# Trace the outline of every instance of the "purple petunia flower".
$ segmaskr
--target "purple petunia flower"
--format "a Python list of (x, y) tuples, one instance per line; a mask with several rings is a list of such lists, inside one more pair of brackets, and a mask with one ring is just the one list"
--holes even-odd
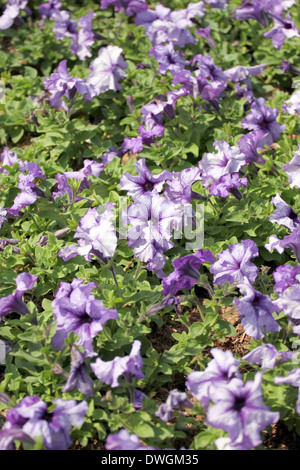
[(298, 144), (298, 150), (288, 164), (286, 164), (282, 165), (282, 167), (287, 174), (288, 175), (288, 179), (291, 188), (294, 188), (295, 186), (300, 188), (300, 144)]
[(275, 301), (272, 301), (270, 297), (255, 290), (251, 285), (246, 276), (238, 286), (241, 293), (244, 297), (240, 299), (235, 299), (233, 303), (237, 310), (240, 316), (242, 325), (247, 335), (252, 337), (256, 340), (263, 338), (269, 332), (278, 332), (281, 328), (273, 316), (273, 313), (280, 313), (280, 309)]
[(283, 310), (284, 314), (288, 315), (292, 321), (300, 321), (300, 302), (299, 304), (300, 296), (300, 277), (298, 274), (296, 277), (297, 283), (293, 283), (290, 287), (286, 288), (279, 296), (279, 297), (275, 302), (278, 307), (279, 307), (279, 311)]
[(259, 252), (257, 246), (253, 240), (244, 240), (239, 244), (233, 244), (227, 249), (218, 254), (218, 261), (211, 265), (210, 271), (214, 276), (214, 282), (223, 285), (227, 282), (231, 284), (235, 282), (241, 282), (245, 276), (250, 282), (254, 282), (257, 276), (257, 272), (258, 268), (255, 264), (250, 262), (251, 258), (259, 256)]
[(282, 254), (286, 248), (290, 248), (294, 251), (297, 261), (300, 262), (300, 229), (295, 228), (290, 235), (286, 236), (281, 241), (278, 237), (273, 235), (269, 237), (269, 242), (265, 246), (266, 249), (271, 252), (275, 248), (278, 252), (278, 253)]
[(285, 129), (285, 125), (280, 125), (276, 120), (278, 113), (278, 109), (276, 108), (273, 109), (269, 107), (265, 106), (265, 101), (262, 97), (254, 101), (251, 106), (251, 110), (241, 123), (242, 127), (251, 130), (261, 130), (268, 133), (268, 139), (265, 139), (265, 144), (270, 145), (277, 140)]
[(179, 173), (175, 173), (168, 179), (167, 183), (167, 187), (164, 192), (164, 196), (169, 200), (175, 202), (175, 203), (186, 204), (190, 203), (191, 199), (198, 199), (202, 200), (204, 199), (200, 194), (193, 192), (191, 188), (193, 184), (197, 181), (201, 180), (201, 172), (199, 168), (195, 167), (191, 167), (183, 170)]
[(18, 194), (14, 200), (14, 203), (12, 207), (8, 209), (8, 213), (13, 216), (19, 216), (22, 209), (27, 206), (33, 204), (37, 200), (38, 196), (44, 196), (44, 193), (39, 188), (35, 186), (34, 181), (37, 178), (41, 178), (45, 180), (46, 178), (40, 167), (36, 163), (30, 162), (24, 161), (26, 162), (19, 162), (19, 171), (23, 172), (20, 173), (18, 187), (22, 192)]
[(206, 2), (206, 3), (210, 4), (212, 8), (223, 9), (225, 9), (226, 8), (229, 1), (230, 0), (205, 0)]
[(101, 0), (101, 9), (107, 9), (110, 5), (114, 6), (114, 10), (119, 12), (124, 13), (129, 16), (138, 13), (147, 9), (147, 3), (143, 0)]
[(127, 191), (127, 194), (131, 196), (133, 200), (137, 200), (143, 195), (155, 191), (159, 192), (161, 191), (166, 180), (171, 177), (171, 173), (167, 170), (166, 170), (159, 174), (153, 175), (151, 171), (147, 168), (146, 163), (144, 158), (137, 160), (135, 167), (136, 171), (138, 172), (138, 176), (132, 175), (128, 172), (123, 174), (120, 180), (121, 189)]
[(74, 331), (79, 337), (75, 344), (83, 347), (85, 351), (85, 358), (96, 355), (93, 349), (93, 339), (103, 328), (104, 323), (109, 320), (114, 319), (118, 319), (118, 314), (116, 310), (106, 309), (101, 300), (96, 299), (90, 292), (98, 286), (93, 282), (83, 285), (83, 281), (78, 279), (73, 279), (72, 284), (61, 282), (60, 286), (56, 293), (52, 303), (53, 309), (53, 314), (57, 323), (56, 333), (52, 339), (53, 345), (60, 350), (64, 347), (64, 341), (70, 332)]
[(293, 283), (294, 284), (298, 283), (297, 279), (296, 278), (297, 276), (300, 272), (300, 266), (293, 267), (293, 266), (288, 265), (284, 265), (276, 268), (276, 269), (273, 273), (273, 277), (275, 282), (274, 291), (281, 294), (282, 293), (289, 287), (291, 287)]
[(209, 187), (210, 183), (218, 180), (223, 176), (228, 174), (237, 173), (246, 164), (245, 155), (241, 153), (238, 147), (234, 146), (230, 147), (228, 143), (224, 141), (215, 141), (214, 146), (217, 151), (216, 153), (207, 153), (203, 155), (202, 159), (199, 163), (199, 168), (203, 171), (202, 178), (202, 183), (204, 187)]
[(276, 423), (280, 417), (280, 412), (273, 412), (263, 402), (262, 384), (263, 376), (261, 372), (257, 372), (253, 381), (248, 381), (245, 383), (240, 379), (232, 379), (229, 383), (221, 385), (215, 388), (214, 393), (213, 400), (215, 404), (209, 408), (207, 415), (207, 424), (217, 428), (221, 428), (229, 434), (230, 442), (236, 448), (239, 444), (245, 451), (257, 446), (262, 443), (261, 433), (268, 425)]
[(233, 194), (240, 200), (242, 197), (241, 193), (234, 191), (241, 186), (247, 187), (247, 178), (245, 177), (240, 178), (238, 173), (234, 173), (232, 174), (227, 174), (223, 175), (215, 182), (209, 187), (209, 192), (211, 195), (223, 197), (228, 197), (231, 192)]
[(300, 89), (296, 89), (296, 90), (291, 96), (284, 104), (281, 109), (286, 113), (291, 114), (289, 115), (294, 115), (298, 114), (299, 118), (300, 116)]
[(59, 0), (49, 0), (49, 2), (41, 4), (38, 8), (39, 13), (40, 15), (43, 19), (50, 18), (53, 13), (61, 8), (62, 4), (63, 3)]
[(213, 263), (214, 259), (212, 253), (208, 250), (204, 250), (200, 249), (194, 254), (185, 256), (175, 259), (172, 263), (175, 269), (169, 276), (163, 278), (162, 283), (163, 288), (162, 293), (166, 296), (170, 295), (175, 295), (179, 290), (184, 289), (191, 290), (195, 283), (199, 282), (200, 278), (200, 267), (203, 263), (208, 262)]
[(107, 450), (157, 450), (153, 447), (149, 446), (144, 446), (141, 442), (139, 438), (136, 434), (129, 434), (126, 429), (121, 429), (118, 433), (114, 434), (109, 434), (106, 440), (106, 444), (105, 446)]
[(239, 20), (247, 20), (251, 18), (256, 20), (265, 27), (269, 26), (268, 25), (267, 20), (265, 14), (263, 2), (260, 0), (244, 0), (241, 4), (235, 11), (235, 18)]
[(286, 377), (275, 377), (274, 379), (274, 383), (278, 385), (290, 385), (294, 387), (298, 387), (298, 396), (296, 404), (296, 411), (299, 416), (300, 414), (300, 369), (298, 368), (290, 371)]
[(250, 351), (250, 352), (243, 356), (243, 360), (253, 364), (261, 365), (262, 370), (273, 369), (278, 362), (284, 362), (290, 360), (295, 353), (292, 351), (280, 351), (280, 352), (276, 349), (274, 345), (270, 344), (264, 344)]
[(265, 161), (262, 156), (258, 153), (257, 149), (262, 149), (268, 140), (268, 133), (261, 130), (252, 131), (245, 135), (243, 135), (237, 143), (241, 153), (245, 154), (245, 159), (246, 163), (251, 164), (255, 162), (261, 164), (265, 164)]
[(183, 69), (188, 63), (188, 61), (182, 59), (182, 54), (176, 51), (172, 42), (165, 44), (159, 44), (150, 49), (149, 53), (149, 57), (154, 56), (157, 61), (160, 64), (159, 71), (161, 74), (165, 75), (168, 70), (174, 75)]
[(77, 22), (70, 19), (70, 12), (66, 10), (59, 10), (55, 9), (52, 13), (50, 19), (55, 21), (55, 24), (53, 28), (53, 32), (56, 33), (55, 40), (61, 40), (65, 37), (72, 38), (76, 37), (77, 33)]
[(152, 271), (159, 277), (165, 277), (162, 269), (166, 261), (165, 257), (163, 253), (175, 245), (170, 241), (173, 230), (179, 227), (182, 221), (182, 210), (180, 206), (169, 201), (160, 196), (156, 191), (140, 196), (139, 202), (130, 205), (122, 215), (123, 225), (131, 224), (132, 226), (127, 232), (127, 236), (129, 240), (128, 245), (133, 248), (134, 253), (142, 262), (148, 262), (146, 268)]
[(276, 209), (270, 217), (269, 220), (274, 223), (274, 222), (280, 225), (287, 227), (291, 232), (296, 228), (300, 228), (300, 218), (290, 206), (280, 197), (279, 193), (277, 193), (276, 196), (271, 199), (271, 204), (275, 205)]
[(186, 392), (180, 392), (176, 389), (171, 390), (165, 403), (159, 406), (159, 407), (155, 414), (159, 418), (164, 421), (168, 421), (172, 419), (173, 415), (173, 410), (183, 407), (193, 408), (193, 404), (191, 402), (188, 398)]
[(22, 298), (25, 292), (29, 290), (33, 289), (34, 285), (38, 279), (38, 277), (34, 275), (27, 273), (22, 273), (16, 276), (16, 289), (14, 293), (0, 299), (0, 317), (8, 314), (14, 312), (24, 315), (30, 313), (26, 305), (23, 301)]
[(97, 378), (106, 384), (111, 386), (113, 388), (120, 387), (119, 378), (123, 375), (129, 383), (132, 381), (132, 376), (134, 376), (138, 379), (146, 378), (142, 372), (143, 362), (140, 352), (141, 344), (140, 340), (135, 340), (132, 344), (132, 348), (129, 355), (121, 357), (117, 356), (111, 361), (104, 361), (98, 357), (95, 363), (91, 363), (91, 367)]
[(79, 426), (83, 424), (84, 418), (88, 408), (86, 400), (78, 403), (74, 400), (53, 399), (53, 403), (57, 406), (52, 411), (48, 411), (46, 403), (37, 396), (29, 396), (22, 399), (15, 407), (8, 410), (3, 428), (0, 432), (0, 450), (14, 450), (14, 440), (18, 440), (22, 442), (28, 442), (34, 445), (34, 439), (41, 436), (46, 450), (66, 450), (72, 443), (69, 436), (72, 426)]
[[(84, 162), (84, 166), (81, 170), (73, 172), (66, 172), (63, 174), (58, 173), (55, 177), (57, 181), (57, 191), (52, 193), (54, 200), (58, 197), (62, 197), (66, 194), (68, 194), (70, 203), (73, 199), (73, 193), (71, 188), (68, 183), (68, 179), (73, 179), (74, 177), (77, 181), (82, 180), (78, 191), (85, 189), (90, 187), (92, 183), (88, 180), (88, 176), (93, 176), (98, 177), (104, 168), (104, 163), (100, 163), (87, 159)], [(82, 199), (78, 196), (75, 196), (75, 201)]]
[(190, 373), (187, 378), (186, 387), (197, 400), (207, 409), (209, 405), (210, 401), (214, 401), (215, 389), (220, 385), (229, 383), (234, 378), (240, 379), (241, 375), (238, 369), (240, 362), (239, 360), (235, 359), (231, 351), (224, 351), (218, 348), (212, 348), (210, 351), (213, 357), (204, 371), (195, 371)]
[(81, 393), (87, 397), (94, 397), (93, 386), (93, 379), (89, 376), (85, 360), (85, 355), (78, 350), (76, 346), (72, 345), (71, 352), (72, 355), (70, 372), (66, 383), (62, 388), (62, 392), (66, 393), (76, 389)]
[[(12, 166), (16, 163), (20, 163), (20, 162), (17, 156), (16, 152), (11, 151), (6, 147), (4, 147), (2, 152), (0, 156), (0, 159), (3, 166)], [(0, 168), (0, 171), (5, 173), (8, 174), (10, 173), (6, 170), (2, 168)]]
[(50, 105), (58, 109), (61, 107), (68, 109), (66, 104), (63, 102), (62, 97), (66, 97), (70, 101), (75, 98), (77, 92), (83, 96), (83, 100), (88, 101), (93, 100), (97, 93), (96, 92), (93, 86), (84, 79), (71, 77), (67, 69), (67, 60), (62, 60), (58, 66), (55, 73), (52, 73), (49, 78), (44, 77), (44, 86), (50, 93)]
[(115, 228), (113, 222), (110, 220), (114, 218), (113, 208), (115, 203), (107, 203), (105, 206), (105, 211), (101, 214), (99, 214), (96, 207), (87, 210), (86, 214), (82, 217), (74, 235), (74, 238), (78, 238), (78, 245), (74, 245), (67, 246), (59, 251), (59, 255), (66, 261), (78, 255), (83, 256), (87, 261), (91, 261), (91, 255), (96, 255), (101, 261), (105, 258), (111, 258), (114, 254), (117, 244), (117, 237)]
[(289, 12), (284, 19), (281, 16), (268, 12), (269, 17), (273, 18), (274, 22), (274, 25), (269, 32), (264, 33), (264, 37), (268, 38), (272, 38), (273, 45), (277, 49), (281, 49), (282, 46), (286, 38), (300, 37), (300, 34), (295, 24), (291, 19)]
[(13, 24), (15, 20), (19, 15), (21, 10), (26, 9), (29, 14), (30, 10), (27, 7), (28, 0), (8, 0), (5, 5), (5, 7), (2, 15), (0, 18), (0, 30), (5, 30), (11, 27)]
[(73, 43), (69, 46), (72, 53), (77, 55), (80, 60), (84, 60), (92, 55), (90, 51), (91, 46), (95, 43), (96, 37), (92, 30), (92, 22), (95, 15), (95, 12), (91, 12), (86, 15), (81, 17), (78, 21), (77, 26), (78, 31), (76, 33), (73, 38)]
[(124, 71), (128, 66), (122, 55), (122, 49), (117, 46), (108, 45), (110, 46), (100, 48), (97, 58), (92, 61), (90, 65), (90, 73), (88, 79), (88, 83), (93, 86), (97, 94), (103, 93), (110, 89), (116, 91), (121, 89), (121, 84), (118, 82), (126, 77), (126, 72)]

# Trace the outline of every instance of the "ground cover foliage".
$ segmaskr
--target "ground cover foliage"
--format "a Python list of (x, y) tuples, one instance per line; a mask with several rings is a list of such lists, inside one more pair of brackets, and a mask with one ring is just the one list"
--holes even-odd
[(63, 1), (10, 0), (0, 6), (0, 267), (0, 336), (3, 351), (0, 387), (3, 419), (0, 441), (0, 449), (143, 449), (242, 450), (299, 447), (300, 423), (300, 325), (300, 144), (299, 140), (300, 122), (300, 3), (296, 0), (211, 0), (206, 2), (137, 0)]

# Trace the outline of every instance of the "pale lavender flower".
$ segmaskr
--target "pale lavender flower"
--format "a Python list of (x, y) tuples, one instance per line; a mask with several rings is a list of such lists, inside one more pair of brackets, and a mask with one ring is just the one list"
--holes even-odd
[(247, 178), (245, 177), (240, 178), (238, 173), (228, 174), (223, 175), (215, 182), (209, 187), (209, 193), (212, 195), (222, 197), (228, 197), (231, 192), (239, 201), (242, 197), (241, 193), (236, 191), (240, 186), (247, 187)]
[(269, 332), (278, 332), (281, 328), (273, 316), (273, 313), (280, 313), (280, 309), (275, 301), (272, 301), (270, 297), (255, 290), (251, 285), (248, 279), (245, 277), (242, 282), (238, 286), (243, 297), (239, 299), (235, 299), (233, 303), (237, 310), (240, 316), (242, 325), (247, 335), (252, 337), (256, 340), (263, 338)]
[(121, 189), (125, 191), (135, 200), (139, 199), (143, 194), (150, 193), (154, 190), (158, 192), (161, 191), (166, 180), (171, 177), (171, 173), (167, 170), (155, 175), (147, 168), (145, 159), (143, 158), (137, 161), (135, 167), (136, 171), (138, 172), (138, 176), (132, 175), (128, 172), (123, 174), (120, 180)]
[[(20, 163), (20, 162), (16, 153), (16, 152), (11, 151), (6, 147), (4, 147), (2, 152), (0, 156), (1, 162), (3, 166), (12, 166), (16, 163)], [(5, 173), (8, 174), (10, 173), (6, 170), (2, 168), (0, 168), (0, 171)]]
[(214, 259), (212, 254), (209, 250), (205, 250), (199, 249), (196, 253), (175, 259), (172, 263), (175, 270), (168, 276), (163, 278), (162, 283), (163, 288), (162, 293), (167, 296), (171, 294), (171, 295), (175, 295), (179, 290), (184, 289), (191, 290), (194, 284), (200, 281), (200, 266), (206, 262), (214, 263)]
[(112, 361), (104, 361), (98, 357), (95, 363), (90, 365), (97, 378), (104, 383), (111, 386), (112, 388), (116, 388), (120, 386), (119, 380), (121, 376), (125, 377), (127, 381), (131, 382), (133, 376), (139, 379), (146, 378), (142, 372), (143, 362), (140, 352), (141, 344), (140, 340), (135, 340), (132, 344), (132, 348), (129, 355), (121, 357), (117, 356)]
[(248, 381), (245, 383), (240, 379), (232, 379), (229, 383), (221, 385), (215, 388), (213, 397), (214, 405), (209, 408), (207, 415), (207, 424), (217, 428), (221, 428), (228, 433), (231, 442), (233, 442), (235, 447), (239, 444), (242, 445), (243, 450), (248, 450), (262, 444), (261, 431), (265, 430), (266, 426), (276, 423), (280, 417), (280, 412), (272, 412), (268, 406), (264, 404), (261, 384), (264, 376), (261, 372), (257, 372), (253, 381)]
[(148, 262), (146, 268), (152, 271), (159, 277), (165, 277), (162, 269), (166, 261), (165, 257), (163, 253), (175, 245), (170, 241), (174, 229), (178, 228), (182, 221), (182, 210), (180, 206), (169, 201), (160, 196), (156, 191), (140, 196), (139, 202), (130, 205), (122, 215), (123, 225), (131, 224), (132, 226), (127, 232), (127, 236), (129, 240), (128, 245), (133, 248), (134, 253), (142, 262)]
[(300, 368), (298, 368), (290, 371), (287, 376), (283, 377), (275, 377), (274, 379), (274, 383), (278, 385), (290, 385), (298, 388), (298, 396), (296, 404), (296, 411), (299, 416), (300, 414)]
[(296, 276), (300, 273), (300, 266), (292, 267), (294, 266), (287, 265), (283, 265), (278, 267), (277, 267), (275, 271), (273, 273), (273, 277), (275, 282), (274, 291), (281, 294), (289, 287), (290, 287), (294, 284), (298, 283)]
[(110, 89), (116, 91), (121, 89), (121, 85), (119, 81), (124, 79), (127, 75), (125, 71), (124, 71), (128, 66), (122, 55), (122, 49), (117, 46), (109, 45), (109, 46), (100, 48), (97, 58), (92, 61), (90, 65), (90, 72), (88, 80), (88, 83), (92, 85), (96, 91), (97, 94), (103, 93)]
[(96, 207), (87, 210), (86, 214), (81, 218), (79, 227), (77, 228), (73, 238), (78, 238), (78, 245), (74, 245), (67, 246), (59, 251), (59, 255), (66, 261), (78, 255), (83, 256), (87, 261), (91, 261), (91, 255), (95, 255), (100, 259), (107, 258), (111, 258), (114, 254), (117, 244), (117, 237), (115, 228), (112, 220), (114, 216), (113, 210), (114, 204), (112, 203), (106, 203), (105, 210), (102, 214), (99, 214)]
[(203, 171), (202, 180), (203, 187), (209, 187), (209, 184), (213, 181), (219, 180), (223, 175), (237, 173), (246, 163), (245, 155), (241, 153), (238, 147), (234, 146), (230, 147), (228, 143), (224, 141), (215, 141), (214, 146), (217, 152), (215, 153), (207, 153), (203, 155), (202, 159), (199, 163), (199, 168)]
[(200, 29), (196, 30), (196, 34), (198, 34), (206, 40), (210, 47), (212, 47), (214, 50), (216, 46), (211, 36), (211, 33), (210, 26), (203, 28), (198, 28)]
[(180, 52), (176, 51), (172, 42), (165, 44), (158, 44), (150, 49), (149, 53), (149, 57), (154, 56), (157, 61), (160, 65), (159, 70), (160, 73), (165, 75), (168, 70), (174, 75), (183, 69), (188, 63), (188, 61), (182, 59), (182, 55)]
[(206, 3), (210, 4), (212, 8), (223, 9), (225, 9), (226, 8), (229, 1), (230, 0), (205, 0), (206, 2)]
[(29, 313), (29, 311), (26, 305), (22, 299), (23, 296), (26, 291), (33, 289), (34, 285), (39, 277), (28, 273), (22, 273), (16, 276), (16, 289), (13, 294), (7, 296), (0, 299), (0, 317), (2, 318), (3, 316), (13, 312), (16, 312), (22, 315)]
[(143, 124), (143, 125), (139, 126), (138, 130), (140, 134), (139, 137), (142, 141), (142, 144), (145, 145), (149, 146), (153, 143), (155, 142), (155, 137), (161, 137), (164, 133), (165, 129), (163, 125), (159, 124), (153, 119), (152, 115), (149, 114), (149, 115), (145, 117)]
[(268, 16), (274, 19), (274, 25), (269, 32), (264, 33), (264, 37), (268, 38), (272, 38), (273, 45), (277, 49), (281, 49), (282, 46), (286, 38), (300, 37), (300, 34), (295, 24), (291, 19), (289, 12), (284, 19), (280, 16), (269, 12)]
[(300, 229), (295, 228), (290, 235), (286, 236), (282, 240), (277, 238), (279, 237), (273, 235), (269, 237), (269, 242), (265, 246), (266, 249), (271, 252), (275, 248), (278, 252), (278, 253), (282, 254), (286, 248), (290, 248), (294, 251), (297, 261), (300, 262)]
[(128, 151), (132, 154), (136, 154), (140, 153), (143, 149), (144, 145), (143, 144), (143, 138), (140, 136), (139, 136), (135, 138), (134, 137), (132, 138), (125, 137), (122, 145), (122, 149), (124, 153)]
[(50, 18), (53, 13), (61, 8), (62, 4), (63, 3), (59, 0), (49, 0), (49, 2), (41, 4), (38, 8), (39, 13), (40, 15), (43, 19)]
[(81, 393), (87, 397), (94, 397), (93, 386), (93, 379), (89, 376), (86, 363), (85, 362), (85, 355), (78, 350), (77, 347), (73, 345), (71, 349), (71, 363), (70, 372), (66, 383), (62, 388), (62, 392), (66, 393), (76, 389)]
[(74, 35), (73, 42), (70, 47), (71, 52), (77, 55), (80, 60), (84, 60), (92, 55), (90, 51), (91, 46), (95, 43), (96, 37), (92, 30), (92, 22), (95, 15), (94, 11), (87, 14), (88, 15), (82, 16), (78, 21), (77, 26), (78, 32)]
[(204, 198), (200, 194), (193, 192), (191, 188), (193, 184), (197, 181), (201, 180), (201, 172), (199, 168), (195, 167), (192, 167), (185, 169), (178, 173), (174, 173), (167, 181), (167, 186), (164, 192), (164, 196), (171, 201), (182, 204), (188, 204), (193, 199), (198, 199), (203, 200)]
[(51, 13), (50, 19), (55, 21), (55, 24), (53, 28), (53, 32), (56, 33), (56, 40), (61, 40), (65, 37), (74, 39), (77, 34), (77, 22), (70, 19), (70, 12), (66, 10), (55, 10)]
[[(88, 177), (89, 176), (93, 176), (98, 177), (104, 168), (104, 164), (87, 159), (84, 162), (84, 167), (80, 170), (72, 172), (66, 172), (63, 174), (58, 173), (55, 177), (57, 181), (57, 191), (52, 193), (54, 200), (58, 197), (62, 197), (66, 194), (68, 194), (70, 203), (73, 199), (73, 193), (71, 188), (68, 183), (68, 179), (76, 178), (76, 181), (81, 181), (78, 191), (89, 188), (92, 184)], [(76, 195), (75, 202), (83, 198)]]
[(214, 282), (222, 285), (228, 282), (231, 284), (237, 281), (241, 282), (245, 276), (250, 282), (254, 282), (257, 276), (258, 269), (256, 265), (250, 262), (251, 258), (259, 256), (259, 252), (256, 243), (251, 240), (242, 240), (241, 244), (233, 244), (227, 249), (218, 254), (218, 261), (211, 265), (210, 271), (214, 276)]
[(300, 144), (298, 144), (298, 150), (288, 164), (283, 164), (282, 167), (287, 174), (288, 175), (288, 179), (291, 188), (294, 188), (295, 186), (300, 188)]
[(266, 64), (259, 64), (261, 65), (251, 66), (244, 66), (238, 65), (230, 69), (225, 70), (224, 73), (227, 79), (228, 80), (235, 83), (240, 82), (244, 83), (249, 87), (251, 88), (250, 76), (252, 75), (256, 76), (260, 74), (266, 67)]
[(276, 223), (285, 227), (292, 231), (296, 228), (300, 228), (300, 218), (292, 208), (280, 197), (279, 193), (277, 193), (276, 196), (271, 199), (271, 204), (275, 205), (276, 209), (270, 217), (269, 219), (272, 223)]
[(22, 9), (26, 9), (29, 14), (29, 10), (30, 11), (27, 7), (28, 0), (8, 0), (5, 5), (5, 7), (2, 15), (0, 18), (0, 30), (5, 30), (11, 27), (13, 24), (15, 20), (19, 15)]
[(296, 115), (297, 113), (300, 118), (300, 89), (296, 89), (296, 90), (287, 101), (286, 100), (284, 104), (282, 107), (283, 111), (291, 115)]
[(193, 404), (191, 402), (188, 398), (186, 392), (180, 392), (176, 389), (171, 390), (165, 403), (159, 406), (159, 407), (155, 414), (159, 418), (164, 421), (168, 421), (172, 419), (173, 415), (173, 410), (184, 407), (193, 408)]
[(300, 319), (300, 285), (299, 280), (300, 282), (300, 276), (297, 274), (296, 278), (299, 282), (291, 284), (291, 287), (286, 288), (279, 296), (279, 297), (275, 302), (279, 308), (279, 311), (283, 310), (284, 314), (288, 315), (292, 320), (299, 321)]
[(267, 27), (268, 25), (263, 6), (261, 0), (244, 0), (241, 4), (235, 11), (235, 18), (239, 20), (243, 20), (254, 19), (258, 21), (262, 26)]
[(69, 435), (73, 426), (79, 426), (83, 424), (84, 418), (88, 408), (86, 400), (78, 403), (74, 400), (70, 400), (54, 399), (53, 402), (56, 406), (52, 411), (48, 411), (47, 404), (37, 396), (27, 396), (20, 401), (15, 407), (9, 409), (6, 415), (6, 421), (0, 433), (0, 450), (15, 450), (14, 440), (25, 442), (33, 445), (35, 442), (33, 438), (42, 437), (43, 443), (47, 450), (66, 450), (72, 443)]
[(96, 92), (92, 85), (84, 79), (71, 77), (67, 69), (67, 60), (62, 60), (58, 66), (56, 72), (51, 74), (49, 78), (44, 77), (44, 86), (50, 93), (50, 105), (58, 109), (62, 107), (67, 110), (67, 105), (63, 102), (62, 97), (66, 97), (70, 101), (74, 99), (77, 93), (83, 95), (83, 100), (88, 101), (93, 100), (96, 95)]
[(129, 16), (133, 15), (134, 14), (139, 13), (142, 11), (147, 10), (147, 3), (143, 0), (101, 0), (101, 8), (103, 9), (107, 9), (111, 4), (114, 8), (114, 10), (119, 12), (124, 13)]
[(215, 389), (221, 384), (227, 384), (234, 378), (240, 379), (241, 375), (238, 369), (240, 362), (239, 360), (235, 359), (231, 351), (224, 351), (218, 348), (212, 348), (210, 352), (214, 358), (209, 363), (204, 371), (193, 371), (187, 376), (186, 387), (197, 400), (207, 409), (209, 405), (210, 401), (214, 401)]
[(3, 209), (5, 208), (0, 207), (0, 229), (1, 229), (3, 225), (6, 220), (8, 214), (7, 210)]
[(98, 286), (92, 282), (87, 284), (83, 284), (83, 280), (73, 279), (72, 284), (62, 282), (58, 290), (52, 303), (53, 309), (53, 314), (57, 323), (56, 333), (52, 339), (53, 345), (59, 350), (64, 347), (64, 341), (73, 330), (79, 337), (75, 344), (83, 347), (85, 351), (85, 357), (90, 357), (96, 355), (93, 349), (93, 339), (103, 328), (104, 323), (112, 319), (118, 319), (118, 314), (116, 310), (110, 309), (106, 309), (101, 300), (96, 299), (90, 292)]
[(262, 149), (268, 140), (268, 133), (262, 130), (255, 130), (257, 131), (252, 131), (245, 135), (243, 135), (237, 143), (241, 153), (245, 154), (245, 159), (246, 163), (251, 164), (255, 162), (260, 164), (264, 164), (266, 162), (263, 158), (258, 152), (257, 150)]
[(265, 100), (262, 98), (260, 98), (251, 104), (251, 110), (241, 123), (242, 127), (251, 130), (261, 130), (266, 132), (269, 134), (267, 144), (270, 145), (277, 140), (285, 129), (285, 125), (280, 125), (276, 119), (278, 115), (278, 109), (265, 106)]
[(244, 355), (242, 359), (252, 364), (261, 365), (262, 370), (273, 369), (277, 363), (287, 361), (291, 359), (294, 353), (293, 351), (278, 351), (274, 345), (270, 344), (264, 344), (252, 350), (248, 354)]
[(156, 450), (155, 448), (150, 446), (146, 446), (142, 444), (139, 438), (136, 434), (131, 434), (125, 429), (121, 429), (118, 433), (114, 434), (109, 434), (106, 440), (106, 444), (105, 446), (107, 450)]

